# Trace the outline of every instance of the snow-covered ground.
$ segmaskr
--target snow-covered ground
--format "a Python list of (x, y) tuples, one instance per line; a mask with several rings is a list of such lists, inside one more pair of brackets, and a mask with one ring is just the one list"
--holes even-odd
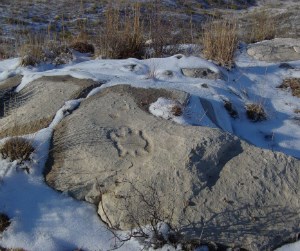
[[(22, 82), (16, 91), (20, 90), (33, 80), (46, 75), (69, 75), (79, 78), (88, 78), (106, 83), (90, 92), (89, 97), (109, 86), (120, 84), (129, 84), (133, 86), (147, 88), (172, 88), (185, 91), (191, 94), (190, 101), (180, 117), (174, 117), (170, 112), (170, 108), (173, 104), (171, 100), (160, 99), (149, 108), (154, 115), (174, 120), (175, 122), (200, 126), (220, 127), (259, 147), (283, 152), (300, 159), (300, 121), (295, 119), (298, 115), (294, 113), (294, 109), (300, 109), (299, 98), (293, 97), (289, 91), (276, 88), (285, 78), (300, 77), (300, 61), (288, 62), (294, 69), (280, 68), (278, 63), (264, 63), (249, 58), (242, 47), (237, 56), (236, 67), (229, 72), (216, 66), (212, 63), (198, 57), (186, 57), (182, 55), (175, 55), (171, 57), (142, 60), (133, 59), (119, 60), (105, 60), (99, 59), (91, 60), (78, 54), (76, 59), (72, 64), (56, 67), (49, 65), (44, 65), (34, 68), (26, 68), (18, 66), (18, 59), (11, 59), (0, 62), (0, 80), (4, 80), (10, 76), (17, 74), (23, 74)], [(21, 247), (29, 250), (62, 250), (80, 248), (84, 250), (108, 250), (113, 247), (115, 241), (112, 235), (96, 214), (96, 209), (88, 203), (76, 201), (65, 194), (61, 194), (46, 186), (42, 173), (46, 160), (53, 127), (64, 117), (63, 109), (76, 108), (81, 100), (69, 101), (57, 114), (52, 124), (48, 127), (34, 134), (24, 136), (32, 139), (38, 150), (34, 154), (29, 174), (17, 169), (17, 163), (11, 163), (0, 159), (0, 212), (6, 212), (12, 220), (12, 224), (3, 234), (0, 239), (0, 246), (11, 247)], [(196, 68), (205, 67), (213, 71), (222, 73), (224, 80), (212, 80), (186, 77), (181, 73), (181, 68)], [(248, 120), (245, 110), (245, 104), (256, 103), (263, 105), (267, 115), (267, 120), (255, 123)], [(210, 101), (216, 113), (217, 125), (210, 120), (198, 97), (204, 98)], [(224, 100), (229, 100), (239, 114), (239, 118), (231, 118), (224, 107)], [(138, 250), (142, 248), (137, 241), (131, 240), (119, 250)], [(284, 247), (280, 251), (300, 250), (299, 243)], [(204, 88), (202, 84), (206, 84), (209, 88)], [(0, 143), (6, 140), (2, 139)]]

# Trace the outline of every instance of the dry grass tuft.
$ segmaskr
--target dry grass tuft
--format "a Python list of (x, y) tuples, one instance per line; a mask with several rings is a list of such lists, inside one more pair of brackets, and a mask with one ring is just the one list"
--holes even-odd
[(142, 58), (144, 53), (144, 45), (143, 30), (141, 22), (141, 10), (140, 3), (135, 3), (125, 9), (125, 13), (123, 15), (119, 6), (109, 5), (106, 11), (105, 15), (105, 22), (103, 31), (100, 36), (98, 40), (98, 46), (100, 49), (100, 55), (103, 57), (113, 58), (116, 59), (120, 59), (132, 57), (137, 58)]
[(171, 113), (175, 116), (181, 116), (183, 113), (183, 109), (181, 105), (177, 104), (177, 105), (172, 106), (171, 111)]
[(43, 56), (44, 58), (43, 52), (43, 48), (44, 40), (42, 37), (38, 36), (30, 36), (28, 39), (27, 43), (23, 44), (19, 49), (19, 53), (21, 58), (21, 65), (24, 66), (33, 66), (43, 61)]
[(10, 224), (10, 220), (8, 216), (6, 214), (0, 213), (0, 233), (4, 231)]
[(23, 139), (25, 138), (15, 137), (17, 138), (12, 138), (7, 140), (2, 146), (0, 150), (3, 159), (9, 158), (11, 162), (17, 160), (19, 164), (30, 159), (30, 155), (34, 152), (34, 148), (29, 140)]
[(292, 95), (300, 98), (300, 78), (288, 78), (290, 79), (285, 79), (283, 83), (279, 86), (277, 87), (279, 88), (286, 89), (290, 89), (292, 91)]
[(251, 43), (253, 43), (265, 40), (269, 40), (274, 38), (276, 33), (276, 23), (273, 16), (272, 16), (265, 10), (261, 10), (263, 11), (257, 11), (253, 13), (250, 17), (251, 23), (249, 30), (250, 31), (248, 35), (247, 34), (246, 42)]
[(246, 111), (248, 118), (254, 122), (256, 122), (266, 120), (267, 117), (262, 104), (254, 103), (250, 104), (247, 104), (246, 107)]
[(0, 60), (8, 59), (9, 58), (13, 56), (12, 51), (14, 46), (10, 44), (6, 43), (3, 43), (0, 39)]
[(224, 20), (220, 21), (215, 21), (210, 21), (204, 26), (202, 42), (203, 42), (203, 50), (204, 56), (208, 59), (214, 60), (222, 66), (230, 68), (234, 65), (234, 54), (238, 44), (237, 29), (237, 22), (235, 21)]

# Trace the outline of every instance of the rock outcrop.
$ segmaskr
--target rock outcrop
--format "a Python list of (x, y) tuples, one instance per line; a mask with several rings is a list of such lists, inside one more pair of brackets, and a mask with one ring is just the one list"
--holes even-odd
[(102, 92), (83, 101), (78, 109), (60, 123), (55, 130), (49, 159), (45, 176), (48, 184), (59, 191), (67, 192), (77, 199), (85, 200), (98, 205), (98, 212), (102, 219), (110, 225), (124, 229), (133, 228), (137, 223), (148, 224), (152, 216), (146, 213), (150, 205), (154, 205), (160, 217), (179, 228), (191, 237), (202, 234), (202, 241), (211, 241), (233, 247), (240, 247), (250, 250), (267, 250), (272, 249), (300, 231), (299, 221), (300, 205), (299, 193), (300, 161), (291, 157), (252, 146), (232, 135), (217, 129), (201, 127), (183, 126), (151, 115), (147, 110), (150, 104), (160, 97), (171, 98), (184, 104), (189, 95), (178, 91), (151, 89), (142, 89), (125, 86), (114, 86), (102, 90)]
[(58, 110), (63, 106), (65, 102), (71, 99), (75, 99), (80, 97), (84, 97), (90, 89), (100, 84), (91, 80), (87, 80), (77, 79), (70, 76), (45, 76), (47, 77), (42, 77), (30, 83), (18, 93), (12, 91), (8, 94), (9, 98), (4, 101), (2, 112), (2, 116), (0, 116), (0, 137), (21, 135), (35, 132), (49, 125)]
[(300, 40), (291, 38), (276, 38), (272, 40), (267, 40), (253, 44), (249, 44), (247, 51), (248, 54), (258, 60), (269, 62), (283, 62), (287, 61), (300, 60)]

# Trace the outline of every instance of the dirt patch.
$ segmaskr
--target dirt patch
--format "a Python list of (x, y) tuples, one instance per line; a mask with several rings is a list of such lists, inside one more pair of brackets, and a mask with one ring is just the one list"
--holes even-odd
[(285, 79), (283, 83), (279, 86), (278, 87), (278, 88), (283, 89), (290, 89), (292, 91), (292, 95), (297, 97), (300, 98), (300, 78), (288, 78), (290, 79)]

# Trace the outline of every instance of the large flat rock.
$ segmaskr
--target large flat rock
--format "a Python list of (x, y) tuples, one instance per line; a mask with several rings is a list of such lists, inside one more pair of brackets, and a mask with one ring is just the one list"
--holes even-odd
[(272, 40), (267, 40), (257, 43), (249, 45), (247, 51), (248, 54), (258, 60), (269, 62), (282, 62), (289, 61), (300, 60), (300, 39), (288, 38), (276, 38)]
[[(65, 102), (71, 99), (75, 99), (86, 94), (87, 91), (96, 86), (99, 85), (97, 82), (90, 80), (77, 79), (70, 76), (44, 76), (30, 83), (26, 86), (20, 92), (16, 93), (13, 90), (9, 93), (5, 95), (9, 96), (2, 105), (2, 114), (0, 114), (0, 137), (13, 136), (21, 135), (35, 132), (49, 125), (58, 110), (63, 106)], [(11, 86), (13, 82), (4, 84), (3, 86)]]
[(221, 130), (202, 127), (183, 126), (164, 119), (155, 117), (147, 112), (147, 107), (159, 97), (172, 98), (184, 103), (189, 96), (183, 92), (152, 89), (142, 89), (125, 86), (113, 86), (105, 89), (100, 93), (82, 102), (80, 108), (64, 119), (54, 131), (53, 146), (47, 165), (46, 180), (49, 185), (60, 191), (67, 192), (79, 200), (85, 200), (98, 205), (98, 212), (102, 219), (112, 226), (127, 229), (136, 225), (136, 218), (142, 225), (150, 222), (148, 210), (154, 205), (160, 217), (178, 227), (192, 238), (202, 234), (202, 241), (211, 241), (228, 246), (244, 248), (250, 250), (269, 250), (281, 244), (300, 230), (299, 221), (299, 177), (300, 163), (297, 159), (255, 147)]

